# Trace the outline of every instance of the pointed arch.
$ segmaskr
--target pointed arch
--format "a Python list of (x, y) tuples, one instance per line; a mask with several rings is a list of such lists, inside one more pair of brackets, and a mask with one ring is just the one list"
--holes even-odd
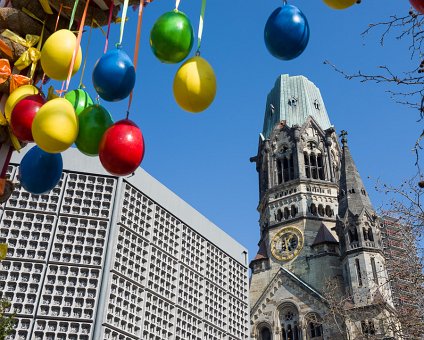
[(281, 326), (281, 339), (286, 340), (298, 340), (302, 339), (301, 332), (299, 325), (299, 310), (296, 305), (290, 302), (283, 302), (278, 308), (278, 313)]

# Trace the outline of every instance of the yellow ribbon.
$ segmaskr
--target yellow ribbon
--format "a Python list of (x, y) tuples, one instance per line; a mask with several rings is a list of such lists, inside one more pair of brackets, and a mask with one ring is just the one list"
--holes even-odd
[(6, 258), (8, 249), (8, 244), (6, 243), (0, 243), (0, 260), (4, 260)]
[(40, 36), (27, 34), (24, 40), (19, 35), (7, 29), (1, 35), (5, 37), (27, 48), (27, 49), (18, 59), (14, 64), (14, 65), (18, 70), (22, 70), (32, 64), (30, 78), (32, 78), (35, 71), (36, 65), (41, 56), (41, 53), (37, 47), (33, 47), (40, 41)]

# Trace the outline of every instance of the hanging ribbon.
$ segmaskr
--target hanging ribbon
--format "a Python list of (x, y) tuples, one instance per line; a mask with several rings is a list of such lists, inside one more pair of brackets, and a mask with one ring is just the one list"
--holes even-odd
[(78, 87), (78, 88), (82, 88), (86, 87), (83, 85), (83, 79), (85, 71), (88, 56), (88, 52), (91, 40), (92, 31), (93, 27), (93, 23), (94, 19), (92, 18), (91, 24), (90, 27), (89, 34), (86, 47), (84, 60), (82, 69), (81, 74), (80, 81)]
[(79, 0), (75, 0), (75, 1), (72, 11), (68, 29), (71, 30), (74, 20), (77, 7), (78, 7)]
[[(39, 49), (39, 43), (37, 47), (33, 46), (41, 41), (40, 36), (27, 34), (24, 40), (18, 35), (10, 30), (6, 29), (1, 35), (16, 43), (17, 43), (27, 48), (27, 49), (18, 59), (14, 64), (14, 67), (20, 71), (26, 68), (32, 64), (30, 75), (31, 80), (32, 79), (37, 63), (41, 56), (41, 53)], [(43, 27), (42, 36), (44, 29), (44, 25)]]
[(206, 0), (202, 0), (201, 12), (200, 15), (198, 31), (198, 41), (197, 46), (196, 55), (199, 55), (200, 53), (200, 49), (202, 36), (203, 32), (204, 16), (205, 14)]
[(175, 9), (175, 11), (178, 11), (179, 3), (180, 5), (180, 0), (176, 0)]
[[(79, 50), (82, 37), (83, 30), (86, 18), (90, 0), (87, 0), (81, 20), (77, 37), (76, 45), (74, 50), (69, 70), (68, 75), (66, 82), (65, 93), (68, 89), (69, 85), (72, 75), (72, 73), (76, 58)], [(78, 2), (78, 0), (75, 1)]]
[(114, 2), (112, 1), (111, 0), (109, 11), (108, 24), (106, 38), (104, 50), (104, 53), (106, 53), (108, 48), (109, 37), (111, 24), (113, 11), (114, 6)]
[(13, 74), (10, 65), (9, 61), (6, 59), (0, 59), (0, 84), (2, 84), (9, 80), (9, 92), (11, 93), (17, 88), (23, 85), (27, 85), (31, 83), (31, 79), (25, 76), (17, 74)]
[[(141, 33), (142, 19), (144, 4), (144, 0), (140, 0), (140, 2), (138, 14), (138, 19), (136, 35), (135, 47), (133, 61), (134, 66), (135, 70), (137, 69), (138, 59), (140, 41)], [(128, 118), (131, 105), (133, 97), (133, 89), (130, 94), (129, 99), (127, 111), (127, 118)]]
[(58, 13), (56, 20), (54, 32), (56, 32), (58, 27), (59, 20), (61, 16), (61, 13), (63, 8), (63, 4), (61, 2)]
[(121, 46), (122, 44), (123, 37), (126, 20), (129, 1), (130, 0), (124, 0), (124, 2), (122, 14), (120, 30), (120, 35), (119, 39), (118, 46)]

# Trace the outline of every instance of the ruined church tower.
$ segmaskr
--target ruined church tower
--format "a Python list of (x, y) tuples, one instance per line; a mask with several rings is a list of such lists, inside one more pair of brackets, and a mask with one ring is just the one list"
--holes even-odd
[[(251, 324), (251, 338), (257, 340), (271, 340), (336, 339), (331, 330), (325, 328), (321, 322), (327, 307), (323, 293), (328, 285), (338, 287), (340, 294), (358, 292), (358, 284), (352, 280), (359, 259), (364, 286), (373, 285), (373, 263), (381, 269), (378, 275), (384, 276), (384, 259), (380, 253), (381, 241), (377, 218), (355, 167), (344, 139), (342, 149), (339, 144), (335, 130), (331, 124), (319, 89), (305, 77), (280, 75), (267, 98), (263, 128), (260, 134), (257, 155), (252, 158), (259, 176), (259, 202), (258, 206), (260, 231), (259, 250), (250, 265), (252, 272), (250, 290)], [(354, 247), (348, 238), (353, 217), (362, 224), (356, 228), (358, 241)], [(354, 190), (363, 195), (357, 199), (348, 190)]]

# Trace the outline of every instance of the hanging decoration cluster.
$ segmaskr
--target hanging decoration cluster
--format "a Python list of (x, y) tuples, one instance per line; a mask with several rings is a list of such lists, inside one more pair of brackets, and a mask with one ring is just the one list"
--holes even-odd
[[(212, 67), (205, 59), (200, 56), (200, 52), (206, 4), (206, 0), (202, 0), (195, 56), (188, 59), (180, 66), (174, 78), (173, 87), (174, 98), (179, 106), (186, 111), (193, 113), (197, 113), (203, 111), (209, 107), (215, 98), (216, 92), (216, 78)], [(189, 19), (185, 14), (178, 9), (180, 1), (176, 0), (175, 10), (166, 13), (159, 17), (152, 28), (150, 35), (150, 43), (152, 51), (157, 58), (162, 62), (172, 64), (178, 63), (187, 58), (193, 46), (193, 29)]]
[[(4, 201), (12, 190), (5, 190), (13, 185), (6, 180), (6, 170), (12, 152), (20, 149), (25, 143), (36, 143), (22, 159), (19, 169), (19, 180), (22, 187), (32, 194), (43, 194), (54, 188), (61, 179), (63, 167), (61, 153), (75, 144), (82, 153), (89, 156), (99, 156), (101, 163), (109, 173), (119, 176), (125, 176), (135, 172), (144, 158), (144, 142), (141, 130), (135, 123), (128, 119), (136, 76), (136, 66), (143, 8), (150, 0), (137, 0), (139, 11), (134, 62), (124, 51), (122, 46), (128, 6), (136, 4), (134, 0), (122, 0), (122, 12), (119, 42), (109, 52), (107, 48), (111, 23), (115, 20), (120, 7), (111, 2), (104, 8), (99, 7), (99, 1), (70, 1), (40, 1), (38, 6), (33, 2), (30, 11), (23, 7), (14, 7), (15, 2), (1, 2), (0, 7), (2, 14), (11, 13), (27, 26), (27, 32), (15, 31), (22, 26), (9, 21), (9, 28), (0, 35), (0, 135), (4, 137), (0, 147), (9, 150), (0, 154), (0, 201)], [(99, 99), (94, 101), (83, 88), (82, 81), (86, 62), (80, 45), (86, 22), (90, 25), (90, 37), (93, 26), (108, 25), (104, 54), (93, 67), (92, 80)], [(130, 97), (126, 118), (114, 123), (111, 115), (99, 102), (100, 98), (107, 101), (118, 101)], [(49, 79), (62, 81), (62, 89), (55, 91), (50, 87), (47, 97), (40, 88)], [(70, 79), (83, 68), (79, 88), (69, 89)]]

